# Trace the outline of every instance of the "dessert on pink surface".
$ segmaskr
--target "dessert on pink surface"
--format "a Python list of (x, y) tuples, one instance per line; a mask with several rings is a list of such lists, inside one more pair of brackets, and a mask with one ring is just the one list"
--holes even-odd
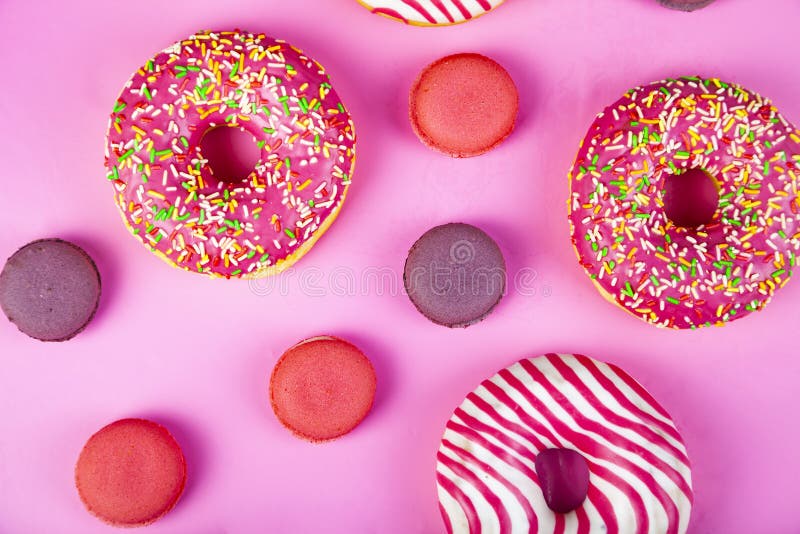
[(405, 262), (403, 275), (404, 287), (409, 298), (419, 312), (434, 323), (452, 328), (464, 328), (483, 320), (493, 311), (505, 294), (507, 278), (505, 260), (497, 243), (485, 232), (479, 228), (465, 223), (449, 223), (429, 229), (412, 245)]
[(643, 387), (621, 369), (584, 356), (568, 354), (551, 354), (523, 360), (487, 379), (464, 400), (447, 423), (437, 457), (437, 483), (440, 508), (448, 534), (533, 532), (543, 534), (574, 532), (590, 534), (685, 534), (688, 526), (693, 500), (690, 464), (684, 443), (669, 415)]
[(0, 306), (10, 322), (14, 323), (20, 331), (35, 339), (56, 342), (69, 340), (85, 329), (96, 313), (101, 295), (101, 276), (93, 260), (83, 249), (72, 243), (59, 239), (40, 239), (23, 246), (9, 258), (0, 273)]
[[(377, 16), (354, 1), (142, 3), (1, 0), (0, 17), (0, 70), (4, 72), (0, 160), (7, 163), (0, 181), (0, 257), (3, 261), (24, 244), (49, 234), (72, 240), (93, 256), (103, 278), (102, 302), (93, 322), (69, 344), (31, 341), (0, 315), (0, 511), (0, 533), (106, 534), (119, 531), (87, 512), (76, 490), (72, 468), (87, 438), (106, 423), (130, 413), (149, 414), (173, 431), (189, 463), (188, 486), (173, 512), (136, 533), (436, 534), (445, 532), (434, 488), (435, 451), (452, 410), (477, 383), (528, 353), (532, 340), (623, 363), (673, 415), (690, 453), (695, 494), (688, 534), (800, 534), (793, 504), (800, 467), (800, 427), (787, 416), (800, 408), (796, 387), (800, 373), (793, 335), (800, 284), (789, 284), (764, 312), (722, 329), (680, 333), (652, 328), (607, 305), (577, 270), (565, 218), (566, 172), (593, 117), (629, 88), (677, 72), (716, 72), (772, 98), (782, 113), (800, 127), (800, 70), (793, 69), (799, 0), (723, 0), (692, 14), (668, 9), (651, 0), (511, 1), (475, 24), (420, 29)], [(200, 28), (238, 25), (289, 39), (324, 64), (358, 128), (358, 172), (347, 210), (330, 235), (291, 271), (260, 281), (217, 282), (164, 267), (123, 230), (99, 161), (109, 114), (123, 82), (156, 51)], [(438, 57), (461, 50), (478, 50), (500, 60), (514, 77), (522, 101), (511, 141), (479, 158), (456, 160), (424, 149), (410, 133), (407, 117), (408, 88), (421, 68)], [(335, 442), (317, 446), (294, 438), (272, 416), (266, 389), (271, 367), (289, 345), (317, 332), (337, 332), (362, 340), (380, 375), (382, 393), (362, 425)], [(451, 220), (472, 221), (497, 239), (506, 255), (510, 300), (478, 328), (453, 332), (422, 319), (403, 296), (399, 278), (408, 247), (429, 227)], [(562, 443), (527, 458), (540, 487), (542, 513), (564, 514), (564, 534), (580, 532), (570, 517), (591, 503), (590, 457)], [(663, 180), (664, 214), (678, 226), (697, 228), (705, 218), (690, 209), (685, 219), (671, 212), (670, 189), (689, 172)], [(356, 287), (338, 290), (327, 275), (308, 283), (304, 275), (345, 273)], [(216, 132), (242, 131), (223, 127), (203, 135), (200, 150), (217, 177), (223, 177), (204, 143)], [(526, 286), (517, 276), (535, 269), (536, 279)]]
[(75, 482), (81, 499), (88, 510), (100, 519), (115, 526), (130, 527), (143, 526), (157, 521), (175, 506), (183, 492), (186, 482), (186, 464), (181, 448), (166, 428), (154, 422), (142, 419), (123, 419), (110, 424), (100, 430), (90, 438), (82, 450), (75, 468)]
[(431, 148), (457, 158), (477, 156), (494, 148), (510, 135), (515, 125), (519, 103), (518, 92), (513, 80), (506, 70), (495, 61), (483, 55), (472, 53), (461, 53), (444, 57), (429, 65), (420, 73), (410, 91), (409, 104), (409, 116), (413, 130), (422, 142)]
[(487, 13), (502, 3), (505, 0), (357, 0), (374, 13), (412, 25), (431, 26), (451, 25), (466, 22)]
[[(570, 175), (569, 218), (574, 246), (581, 264), (603, 295), (635, 316), (658, 326), (681, 329), (724, 324), (763, 308), (792, 275), (800, 245), (800, 202), (797, 191), (800, 162), (800, 132), (780, 114), (772, 102), (742, 87), (715, 79), (687, 77), (659, 82), (631, 90), (597, 117), (582, 143)], [(713, 179), (719, 192), (718, 206), (711, 219), (695, 227), (681, 227), (670, 219), (665, 208), (665, 181), (672, 176), (702, 170)]]
[[(287, 43), (259, 34), (232, 32), (201, 32), (175, 44), (155, 56), (133, 74), (114, 105), (107, 137), (106, 166), (124, 222), (139, 240), (167, 262), (182, 269), (222, 277), (259, 277), (283, 271), (304, 255), (335, 220), (352, 178), (355, 160), (355, 136), (353, 122), (321, 65)], [(215, 176), (199, 146), (206, 131), (223, 127), (238, 128), (250, 133), (260, 149), (260, 159), (244, 181), (231, 181), (227, 176)]]
[(270, 397), (273, 410), (280, 422), (296, 436), (314, 442), (333, 440), (350, 432), (367, 416), (373, 404), (377, 382), (375, 371), (370, 361), (357, 347), (345, 340), (330, 336), (320, 336), (302, 341), (285, 352), (276, 364), (270, 379)]
[(683, 11), (695, 11), (706, 7), (712, 4), (716, 0), (657, 0), (663, 6), (671, 9)]

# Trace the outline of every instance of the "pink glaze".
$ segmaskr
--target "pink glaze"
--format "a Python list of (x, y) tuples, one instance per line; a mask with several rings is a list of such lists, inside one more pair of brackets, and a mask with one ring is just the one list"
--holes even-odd
[[(354, 169), (355, 137), (353, 122), (320, 65), (286, 43), (261, 35), (238, 32), (201, 32), (164, 50), (136, 71), (117, 100), (108, 130), (106, 164), (118, 205), (128, 226), (140, 241), (171, 263), (181, 268), (229, 278), (278, 272), (301, 257), (334, 219), (344, 199)], [(261, 148), (259, 163), (244, 182), (231, 183), (215, 178), (198, 146), (206, 130), (225, 125), (240, 128), (252, 134)]]
[[(714, 79), (684, 78), (660, 82), (632, 90), (598, 116), (584, 139), (571, 173), (570, 218), (573, 242), (581, 264), (603, 293), (631, 313), (652, 324), (674, 328), (692, 328), (728, 322), (765, 307), (777, 289), (788, 283), (800, 248), (798, 210), (798, 166), (800, 162), (800, 132), (783, 118), (769, 101), (741, 87)], [(715, 178), (720, 187), (720, 203), (711, 223), (695, 228), (676, 227), (666, 216), (663, 202), (664, 178), (694, 168), (702, 168)]]

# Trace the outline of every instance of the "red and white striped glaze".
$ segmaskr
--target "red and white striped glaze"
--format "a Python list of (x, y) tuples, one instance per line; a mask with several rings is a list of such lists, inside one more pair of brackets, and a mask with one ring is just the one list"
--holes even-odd
[[(484, 381), (455, 411), (447, 425), (437, 456), (437, 481), (440, 509), (449, 534), (682, 534), (687, 531), (693, 500), (690, 465), (683, 440), (667, 412), (632, 378), (619, 368), (580, 355), (550, 354), (520, 361)], [(547, 507), (535, 471), (535, 455), (547, 448), (569, 448), (582, 454), (590, 467), (590, 484), (587, 499), (573, 512), (558, 515)]]
[(374, 13), (412, 25), (431, 26), (450, 25), (466, 22), (487, 13), (502, 3), (505, 0), (357, 0)]
[[(279, 273), (303, 256), (336, 218), (350, 184), (355, 161), (355, 135), (353, 122), (321, 65), (290, 44), (265, 35), (238, 31), (220, 32), (202, 31), (160, 52), (134, 73), (116, 101), (107, 136), (106, 166), (124, 222), (144, 245), (176, 267), (217, 277), (253, 277)], [(206, 130), (225, 125), (249, 132), (260, 146), (260, 160), (245, 181), (232, 183), (216, 179), (199, 147)]]

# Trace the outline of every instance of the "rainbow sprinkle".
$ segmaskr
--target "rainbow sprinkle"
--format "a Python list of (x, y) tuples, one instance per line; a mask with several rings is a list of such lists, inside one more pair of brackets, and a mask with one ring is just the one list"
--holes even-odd
[[(762, 308), (790, 278), (800, 246), (800, 194), (797, 187), (800, 162), (800, 131), (786, 121), (769, 101), (737, 85), (697, 76), (668, 80), (633, 89), (597, 117), (582, 144), (569, 176), (571, 190), (568, 204), (573, 243), (582, 265), (600, 290), (629, 312), (651, 324), (672, 328), (693, 328), (723, 324)], [(663, 203), (664, 177), (698, 167), (713, 175), (720, 186), (720, 204), (711, 223), (695, 228), (676, 227), (665, 215)]]
[[(107, 178), (115, 188), (115, 197), (126, 225), (141, 242), (172, 265), (194, 272), (224, 278), (260, 276), (280, 272), (302, 256), (336, 217), (350, 183), (355, 161), (355, 134), (352, 120), (333, 89), (323, 67), (289, 44), (260, 34), (204, 31), (175, 44), (155, 56), (132, 75), (113, 107), (107, 137), (106, 158)], [(252, 134), (261, 150), (261, 158), (245, 181), (233, 183), (216, 179), (198, 145), (205, 132), (219, 126), (237, 127)]]

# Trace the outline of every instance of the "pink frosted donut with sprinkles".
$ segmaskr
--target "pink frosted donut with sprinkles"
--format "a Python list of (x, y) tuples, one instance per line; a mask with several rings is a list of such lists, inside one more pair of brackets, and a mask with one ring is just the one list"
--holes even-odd
[[(800, 162), (800, 132), (783, 117), (770, 101), (740, 86), (715, 79), (682, 76), (633, 89), (598, 115), (583, 141), (570, 174), (569, 218), (573, 242), (581, 265), (605, 297), (637, 317), (657, 326), (682, 329), (724, 324), (765, 307), (776, 291), (790, 280), (800, 245), (798, 178)], [(672, 222), (665, 211), (665, 182), (672, 176), (700, 169), (713, 179), (720, 198), (712, 219), (696, 227), (681, 227)]]
[[(302, 257), (336, 219), (351, 181), (355, 160), (355, 134), (352, 120), (321, 65), (284, 41), (241, 31), (216, 32), (204, 31), (177, 43), (156, 55), (133, 74), (114, 105), (107, 137), (106, 167), (122, 217), (133, 234), (156, 254), (176, 267), (217, 277), (258, 277), (279, 273)], [(216, 178), (199, 146), (204, 133), (223, 125), (249, 132), (259, 145), (260, 159), (244, 181), (232, 182)]]
[[(463, 401), (448, 421), (437, 456), (436, 476), (440, 509), (448, 534), (685, 534), (688, 528), (693, 499), (690, 463), (683, 440), (669, 415), (643, 387), (621, 369), (584, 356), (568, 354), (551, 354), (519, 361), (486, 380)], [(547, 462), (552, 454), (566, 451), (584, 465), (589, 477), (582, 481), (581, 500), (573, 502), (569, 510), (553, 507), (553, 494), (564, 491), (564, 484), (576, 484), (574, 461)]]
[(365, 7), (377, 14), (412, 25), (423, 26), (440, 26), (458, 24), (472, 20), (492, 10), (501, 4), (505, 0), (357, 0)]

